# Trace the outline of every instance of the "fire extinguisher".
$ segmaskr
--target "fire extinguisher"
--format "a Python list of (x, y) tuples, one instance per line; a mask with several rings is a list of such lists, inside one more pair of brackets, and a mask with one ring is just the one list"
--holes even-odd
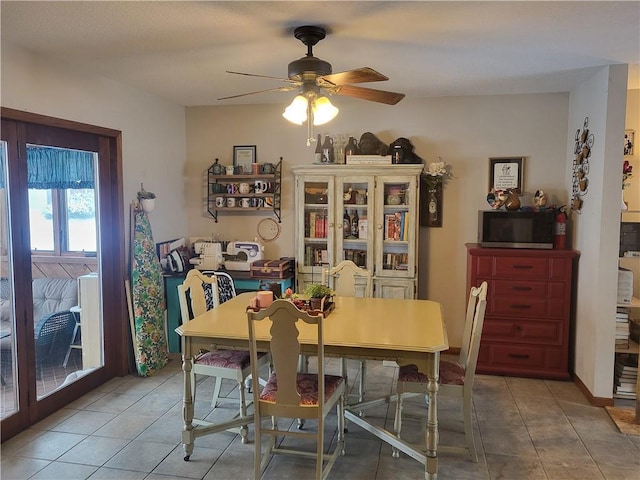
[(567, 215), (566, 210), (564, 205), (556, 210), (555, 222), (554, 229), (554, 249), (566, 249), (566, 237)]

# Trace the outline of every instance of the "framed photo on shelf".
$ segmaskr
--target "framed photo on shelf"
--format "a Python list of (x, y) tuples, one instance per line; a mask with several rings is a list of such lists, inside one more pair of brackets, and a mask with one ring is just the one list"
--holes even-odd
[(624, 147), (624, 156), (633, 156), (634, 154), (635, 134), (634, 130), (625, 130)]
[(525, 157), (500, 157), (498, 158), (490, 158), (489, 179), (489, 190), (504, 190), (509, 189), (518, 194), (522, 194), (524, 186), (524, 163)]
[(255, 144), (250, 146), (234, 146), (233, 149), (234, 154), (233, 157), (233, 162), (234, 166), (239, 168), (242, 173), (251, 173), (252, 169), (252, 164), (257, 162), (257, 150)]

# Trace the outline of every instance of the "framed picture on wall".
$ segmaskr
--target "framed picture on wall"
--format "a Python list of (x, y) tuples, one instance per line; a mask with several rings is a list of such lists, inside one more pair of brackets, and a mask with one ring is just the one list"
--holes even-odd
[(255, 144), (250, 146), (234, 146), (233, 149), (234, 152), (233, 159), (234, 166), (238, 168), (242, 173), (251, 173), (252, 169), (252, 164), (257, 162), (256, 148)]
[(634, 130), (625, 130), (624, 147), (624, 156), (633, 156), (634, 154), (635, 134)]
[(525, 157), (500, 157), (498, 158), (490, 158), (489, 179), (489, 190), (504, 190), (509, 189), (515, 193), (522, 194), (524, 186), (523, 182), (524, 176), (524, 163)]

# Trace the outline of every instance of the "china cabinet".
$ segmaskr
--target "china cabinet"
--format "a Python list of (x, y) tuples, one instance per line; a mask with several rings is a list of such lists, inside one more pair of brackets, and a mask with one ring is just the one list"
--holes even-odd
[[(259, 173), (245, 173), (223, 174), (213, 173), (218, 171), (218, 163), (211, 165), (208, 170), (207, 210), (217, 223), (219, 212), (238, 214), (249, 212), (273, 212), (280, 223), (281, 219), (281, 184), (282, 156), (280, 160), (277, 164), (261, 164)], [(270, 165), (268, 174), (265, 170), (265, 165)]]
[(569, 379), (569, 356), (570, 324), (572, 304), (572, 279), (579, 252), (567, 249), (550, 250), (495, 248), (482, 248), (475, 244), (467, 244), (467, 289), (484, 281), (488, 281), (487, 305), (477, 366), (477, 373), (557, 379)]
[(331, 267), (343, 260), (350, 260), (372, 272), (374, 292), (374, 297), (395, 298), (414, 298), (417, 290), (417, 254), (419, 181), (422, 165), (308, 165), (293, 167), (295, 187), (296, 249), (298, 291), (303, 291), (307, 284), (321, 282), (323, 268)]

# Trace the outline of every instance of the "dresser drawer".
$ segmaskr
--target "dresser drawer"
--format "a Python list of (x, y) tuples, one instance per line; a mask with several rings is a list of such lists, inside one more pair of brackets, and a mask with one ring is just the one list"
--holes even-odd
[(491, 294), (487, 310), (489, 314), (509, 316), (519, 316), (531, 318), (539, 318), (543, 317), (554, 318), (564, 318), (570, 306), (566, 297), (567, 287), (564, 282), (525, 281), (511, 280), (494, 280), (489, 282)]
[(562, 326), (562, 322), (545, 321), (505, 320), (489, 318), (485, 318), (481, 340), (481, 343), (494, 341), (550, 345), (562, 345), (564, 338)]
[(503, 257), (495, 257), (493, 275), (498, 278), (535, 279), (548, 279), (549, 273), (549, 262), (547, 258), (535, 258), (512, 256), (505, 256)]
[(492, 287), (492, 293), (497, 296), (502, 296), (530, 298), (546, 298), (548, 294), (548, 283), (543, 281), (531, 281), (509, 280), (495, 280), (491, 282)]
[(567, 366), (567, 355), (563, 347), (539, 347), (517, 344), (501, 344), (489, 342), (481, 345), (476, 372), (480, 373), (534, 376), (544, 378), (559, 378), (564, 379), (569, 377)]

